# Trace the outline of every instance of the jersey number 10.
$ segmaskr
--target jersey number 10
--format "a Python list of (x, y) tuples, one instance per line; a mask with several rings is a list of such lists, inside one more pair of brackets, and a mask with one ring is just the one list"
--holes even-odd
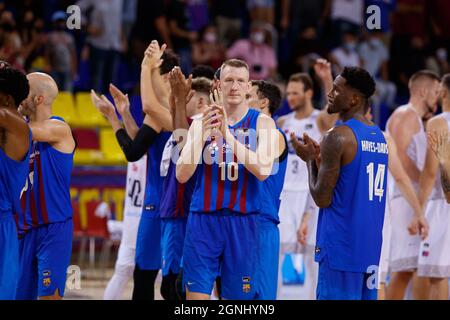
[(232, 181), (236, 181), (238, 178), (238, 163), (234, 162), (227, 163), (223, 162), (219, 164), (221, 180), (223, 181), (227, 180)]
[(370, 163), (367, 167), (367, 173), (369, 176), (369, 201), (373, 201), (374, 196), (379, 198), (380, 203), (382, 199), (384, 195), (384, 188), (385, 166), (384, 164), (378, 164), (378, 166), (376, 174), (374, 174), (374, 163)]

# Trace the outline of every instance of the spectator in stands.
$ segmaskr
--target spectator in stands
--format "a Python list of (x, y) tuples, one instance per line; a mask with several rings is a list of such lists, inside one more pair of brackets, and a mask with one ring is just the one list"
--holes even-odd
[(264, 80), (275, 78), (277, 70), (277, 59), (273, 48), (265, 43), (266, 39), (266, 35), (264, 27), (261, 23), (255, 22), (251, 25), (250, 39), (242, 39), (235, 42), (226, 54), (228, 59), (235, 58), (242, 59), (248, 63), (250, 70), (250, 79), (255, 80)]
[(204, 28), (200, 34), (200, 40), (195, 43), (193, 47), (193, 53), (192, 58), (194, 65), (203, 64), (208, 65), (215, 69), (219, 68), (225, 59), (225, 47), (218, 40), (218, 36), (216, 27), (214, 25), (210, 25)]
[(362, 25), (363, 27), (364, 5), (364, 0), (331, 0), (331, 11), (332, 29), (334, 38), (333, 43), (333, 47), (339, 45), (343, 40), (344, 34), (349, 33), (359, 35)]
[(236, 40), (240, 38), (242, 25), (242, 17), (243, 17), (245, 8), (242, 7), (242, 0), (212, 0), (211, 3), (214, 15), (216, 16), (216, 23), (218, 30), (220, 42), (224, 44), (227, 48), (236, 41)]
[(274, 0), (247, 0), (247, 7), (249, 11), (250, 15), (252, 21), (258, 21), (269, 24), (274, 25), (274, 18), (275, 14), (274, 9)]
[(188, 15), (190, 16), (191, 26), (190, 26), (192, 31), (200, 32), (203, 29), (210, 24), (209, 17), (209, 13), (208, 0), (187, 0), (187, 5)]
[(446, 48), (444, 47), (439, 47), (434, 53), (434, 55), (429, 56), (426, 61), (426, 69), (431, 70), (438, 74), (438, 75), (442, 76), (445, 74), (450, 73), (450, 65), (448, 61), (448, 52)]
[[(446, 61), (450, 64), (450, 30), (449, 26), (450, 16), (450, 1), (446, 0), (434, 0), (430, 2), (430, 12), (432, 32), (432, 37), (435, 42), (437, 49), (445, 49), (447, 54)], [(443, 53), (440, 54), (443, 56)]]
[[(392, 19), (391, 57), (390, 64), (390, 70), (392, 79), (397, 85), (400, 95), (405, 96), (409, 95), (408, 82), (411, 75), (425, 67), (424, 59), (424, 54), (428, 23), (427, 22), (427, 0), (397, 0), (397, 6)], [(410, 66), (409, 63), (417, 63), (417, 65)]]
[(126, 0), (124, 1), (123, 2), (123, 8), (122, 19), (124, 38), (128, 39), (131, 33), (134, 23), (135, 25), (137, 14), (137, 0)]
[(192, 45), (198, 38), (198, 33), (190, 29), (191, 21), (190, 22), (191, 17), (187, 13), (187, 0), (172, 0), (169, 7), (168, 17), (170, 30), (172, 35), (174, 49), (180, 57), (180, 66), (182, 70), (186, 75), (190, 73), (192, 69)]
[(77, 61), (75, 45), (75, 41), (72, 35), (66, 32), (66, 21), (67, 17), (64, 11), (57, 11), (52, 17), (53, 25), (54, 23), (53, 31), (48, 34), (48, 42), (46, 48), (46, 61), (50, 68), (51, 75), (57, 84), (60, 91), (72, 91), (72, 83), (77, 73)]
[(166, 9), (164, 5), (164, 0), (138, 0), (137, 7), (137, 17), (131, 33), (131, 39), (133, 53), (139, 65), (143, 59), (145, 50), (152, 40), (157, 40), (160, 44), (166, 43), (169, 48), (173, 48), (172, 42), (170, 37), (170, 33), (167, 20)]
[(122, 18), (123, 0), (80, 0), (76, 3), (80, 7), (83, 14), (90, 12), (87, 29), (90, 59), (90, 69), (92, 88), (98, 92), (107, 93), (109, 84), (113, 83), (117, 70), (123, 41)]
[(374, 114), (374, 121), (379, 124), (379, 119), (381, 104), (385, 104), (389, 109), (393, 110), (395, 107), (395, 100), (397, 91), (394, 83), (389, 80), (389, 72), (388, 68), (389, 52), (382, 40), (384, 34), (381, 32), (376, 30), (369, 33), (366, 41), (365, 41), (359, 46), (358, 51), (362, 61), (362, 67), (368, 71), (375, 80), (376, 84), (376, 92), (372, 98), (373, 105), (372, 110)]
[(358, 37), (354, 32), (346, 31), (343, 35), (343, 42), (341, 46), (333, 50), (330, 55), (330, 61), (333, 65), (335, 75), (336, 74), (340, 74), (346, 66), (353, 67), (361, 67), (361, 60), (357, 50), (358, 44)]
[(14, 67), (19, 69), (23, 69), (24, 61), (20, 54), (22, 46), (22, 42), (16, 26), (16, 22), (13, 15), (11, 11), (3, 11), (0, 17), (0, 60), (7, 62)]

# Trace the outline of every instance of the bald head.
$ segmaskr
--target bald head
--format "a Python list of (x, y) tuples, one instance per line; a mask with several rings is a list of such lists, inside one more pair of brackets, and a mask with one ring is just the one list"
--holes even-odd
[(30, 95), (37, 97), (41, 96), (44, 100), (40, 104), (51, 106), (58, 94), (58, 88), (55, 82), (52, 77), (44, 73), (31, 73), (27, 75), (30, 87)]

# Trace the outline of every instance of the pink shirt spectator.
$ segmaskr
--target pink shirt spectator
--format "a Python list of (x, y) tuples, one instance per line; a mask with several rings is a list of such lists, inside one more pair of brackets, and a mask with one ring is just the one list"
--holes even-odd
[(235, 58), (243, 60), (249, 65), (250, 71), (250, 80), (265, 80), (270, 77), (273, 70), (277, 68), (277, 63), (274, 50), (269, 46), (265, 44), (258, 45), (253, 43), (250, 40), (245, 39), (236, 41), (233, 45), (227, 52), (227, 58)]

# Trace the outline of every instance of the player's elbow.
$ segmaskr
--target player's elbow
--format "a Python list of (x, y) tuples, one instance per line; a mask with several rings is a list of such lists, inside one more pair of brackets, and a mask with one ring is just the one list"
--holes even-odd
[(322, 209), (327, 208), (331, 205), (332, 201), (332, 197), (326, 196), (317, 196), (313, 197), (315, 202), (318, 207)]
[(182, 184), (186, 183), (189, 179), (191, 175), (187, 171), (184, 165), (181, 164), (177, 164), (176, 169), (176, 178), (178, 182)]

